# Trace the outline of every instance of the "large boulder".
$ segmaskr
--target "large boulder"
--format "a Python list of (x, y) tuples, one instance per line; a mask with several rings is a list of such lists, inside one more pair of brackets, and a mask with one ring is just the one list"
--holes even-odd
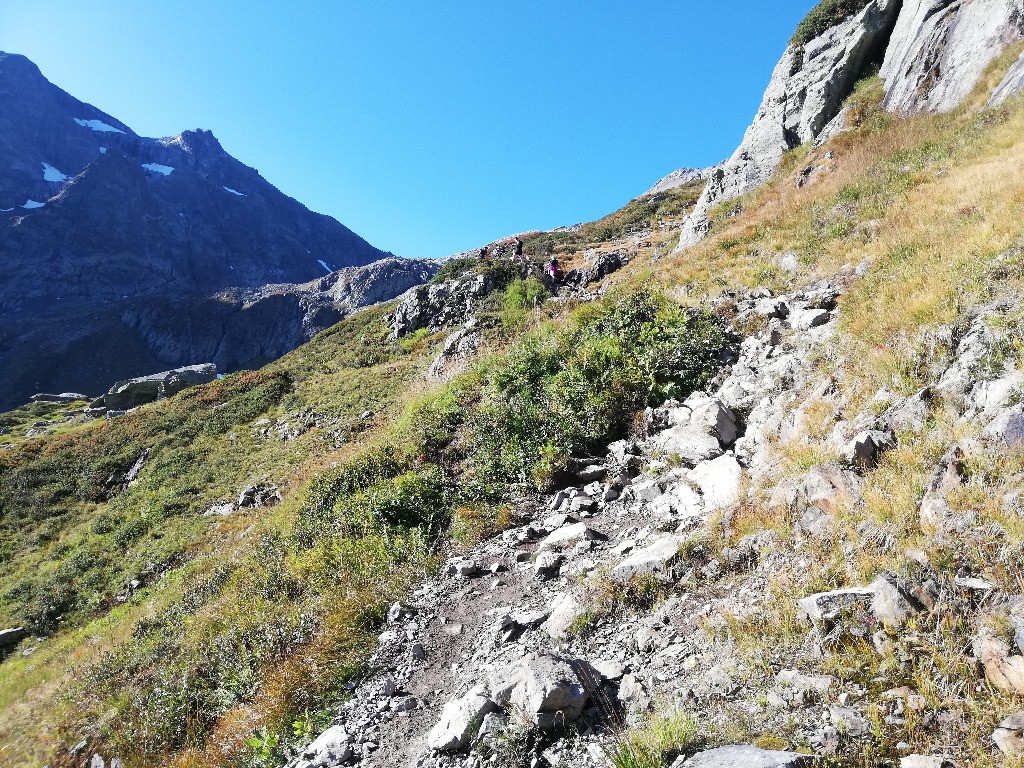
[(708, 211), (716, 205), (744, 194), (764, 184), (777, 168), (785, 152), (817, 138), (839, 112), (843, 102), (873, 62), (880, 58), (895, 23), (900, 4), (897, 0), (870, 0), (861, 10), (801, 45), (789, 45), (775, 69), (756, 116), (735, 153), (715, 171), (683, 228), (678, 248), (686, 248), (701, 240), (710, 229)]
[(654, 450), (676, 458), (686, 465), (693, 466), (703, 461), (721, 455), (722, 451), (718, 437), (710, 434), (703, 428), (686, 424), (671, 427), (658, 434), (651, 442)]
[(556, 730), (574, 722), (579, 718), (591, 695), (600, 685), (601, 675), (586, 662), (542, 653), (532, 653), (491, 675), (490, 684), (491, 700), (522, 717), (544, 731)]
[(885, 82), (886, 93), (883, 105), (887, 110), (907, 113), (924, 111), (945, 112), (957, 107), (976, 85), (988, 66), (1007, 44), (1024, 38), (1024, 1), (1016, 0), (907, 0), (903, 3), (880, 73)]
[(477, 686), (460, 698), (448, 702), (443, 708), (441, 718), (428, 734), (427, 743), (432, 750), (444, 752), (458, 751), (467, 747), (476, 735), (476, 731), (485, 715), (499, 710), (498, 705), (488, 696), (483, 686)]
[(1024, 711), (1019, 711), (1002, 720), (992, 735), (993, 741), (1003, 754), (1009, 756), (1017, 756), (1024, 755)]
[(589, 606), (583, 597), (572, 591), (557, 596), (551, 606), (551, 613), (541, 627), (552, 639), (563, 639), (568, 637), (576, 623), (590, 612)]
[(1024, 694), (1024, 656), (1012, 655), (1010, 645), (987, 628), (982, 628), (972, 642), (974, 656), (980, 661), (984, 669), (986, 678), (993, 686), (1006, 693), (1019, 695)]
[(457, 330), (450, 335), (428, 370), (427, 379), (447, 380), (465, 371), (481, 346), (482, 340), (481, 334), (473, 328), (465, 327)]
[(0, 659), (15, 646), (28, 636), (28, 632), (22, 627), (13, 627), (15, 628), (0, 629)]
[(30, 398), (32, 402), (37, 402), (65, 404), (82, 401), (88, 402), (92, 399), (88, 396), (80, 393), (65, 392), (60, 394), (46, 393), (39, 393), (35, 394)]
[(211, 382), (216, 379), (217, 371), (216, 365), (209, 363), (178, 368), (159, 373), (118, 382), (106, 393), (93, 403), (93, 407), (104, 407), (109, 410), (120, 411), (131, 409), (150, 402), (172, 396), (189, 387)]
[(742, 469), (734, 456), (727, 455), (703, 462), (688, 473), (687, 478), (701, 490), (705, 511), (713, 511), (730, 507), (739, 501), (742, 483)]
[(653, 577), (667, 581), (674, 580), (674, 567), (679, 558), (681, 548), (685, 540), (681, 537), (672, 535), (663, 535), (648, 545), (633, 552), (612, 569), (611, 576), (616, 581), (625, 582), (635, 577)]

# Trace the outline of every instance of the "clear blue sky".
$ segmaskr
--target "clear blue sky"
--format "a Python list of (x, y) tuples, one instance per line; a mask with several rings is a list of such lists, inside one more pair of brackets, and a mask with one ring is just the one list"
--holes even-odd
[(677, 167), (710, 165), (731, 153), (754, 114), (773, 67), (796, 25), (816, 0), (652, 0), (648, 1), (560, 0), (319, 1), (149, 0), (4, 0), (0, 6), (0, 50), (28, 55), (52, 82), (130, 125), (139, 134), (160, 137), (199, 127), (212, 130), (228, 151), (312, 209), (332, 215), (376, 245), (404, 256), (444, 256), (514, 232), (591, 220), (616, 209)]

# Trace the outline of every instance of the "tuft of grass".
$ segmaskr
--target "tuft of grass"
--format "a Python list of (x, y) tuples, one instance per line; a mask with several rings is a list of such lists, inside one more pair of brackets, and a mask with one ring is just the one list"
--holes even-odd
[(677, 757), (694, 751), (699, 744), (697, 720), (691, 715), (682, 711), (659, 710), (652, 714), (640, 725), (622, 733), (617, 734), (609, 746), (605, 747), (605, 755), (615, 768), (663, 768)]

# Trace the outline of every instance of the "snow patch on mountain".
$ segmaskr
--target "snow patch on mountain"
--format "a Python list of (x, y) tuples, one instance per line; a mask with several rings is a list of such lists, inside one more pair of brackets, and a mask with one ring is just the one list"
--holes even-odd
[(89, 119), (73, 118), (78, 125), (85, 127), (97, 132), (111, 132), (124, 134), (125, 132), (101, 121), (97, 119)]
[(45, 203), (35, 201), (29, 198), (21, 207), (25, 209), (36, 209), (44, 207)]
[(329, 267), (323, 260), (317, 259), (318, 263), (329, 273), (333, 272), (334, 270)]
[(247, 195), (227, 186), (224, 186), (223, 189), (228, 192), (238, 196), (243, 196), (243, 197), (247, 196)]
[(60, 171), (47, 163), (43, 162), (43, 177), (46, 182), (61, 182), (65, 181), (69, 178)]
[(148, 171), (161, 174), (168, 177), (175, 169), (172, 167), (155, 163), (145, 163), (141, 166)]

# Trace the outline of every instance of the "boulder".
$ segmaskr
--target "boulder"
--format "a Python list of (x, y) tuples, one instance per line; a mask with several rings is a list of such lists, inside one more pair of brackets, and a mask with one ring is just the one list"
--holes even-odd
[(945, 112), (956, 108), (976, 85), (988, 66), (1008, 43), (1024, 38), (1024, 6), (1020, 0), (908, 0), (903, 3), (880, 71), (885, 87), (884, 108), (891, 111), (909, 113), (926, 111)]
[(586, 662), (542, 653), (532, 653), (491, 675), (489, 687), (492, 701), (515, 713), (545, 731), (560, 729), (578, 719), (592, 692), (600, 686), (601, 675)]
[(486, 276), (474, 273), (468, 273), (457, 278), (438, 284), (417, 286), (405, 294), (396, 308), (391, 320), (392, 326), (390, 338), (394, 340), (424, 328), (435, 330), (464, 323), (470, 319), (473, 303), (491, 292), (494, 286)]
[(487, 694), (484, 686), (477, 686), (462, 697), (445, 704), (440, 719), (427, 735), (427, 744), (430, 749), (442, 752), (451, 752), (460, 750), (469, 746), (484, 716), (492, 712), (498, 712), (500, 708)]
[(256, 508), (274, 506), (282, 501), (279, 489), (275, 486), (266, 484), (255, 484), (244, 489), (240, 494), (236, 504), (237, 508)]
[(218, 370), (213, 363), (178, 368), (159, 373), (118, 382), (106, 393), (93, 403), (94, 407), (104, 407), (112, 411), (125, 411), (156, 400), (172, 396), (189, 387), (214, 381)]
[(716, 398), (706, 398), (699, 402), (691, 404), (689, 399), (686, 404), (691, 406), (691, 413), (689, 419), (689, 424), (705, 431), (716, 438), (723, 447), (730, 445), (737, 439), (737, 427), (735, 414), (726, 405)]
[(983, 431), (984, 436), (1010, 448), (1019, 448), (1024, 447), (1024, 408), (1016, 406), (999, 414)]
[(682, 537), (671, 535), (665, 535), (656, 539), (650, 544), (640, 549), (635, 550), (625, 559), (612, 569), (611, 578), (620, 582), (625, 582), (637, 576), (653, 576), (664, 581), (673, 581), (675, 576), (673, 567), (678, 559), (680, 550), (684, 542)]
[(558, 577), (562, 565), (565, 561), (565, 557), (559, 553), (547, 551), (548, 552), (541, 552), (534, 561), (534, 572), (537, 578), (541, 580), (550, 580)]
[(843, 619), (845, 614), (864, 614), (887, 626), (899, 628), (918, 608), (889, 577), (883, 575), (876, 578), (869, 586), (840, 589), (816, 594), (798, 600), (799, 614), (814, 624), (827, 630)]
[(562, 639), (566, 638), (576, 621), (588, 613), (588, 608), (585, 602), (574, 592), (567, 592), (558, 596), (552, 604), (550, 614), (541, 627), (552, 639)]
[(688, 479), (696, 485), (702, 493), (705, 511), (713, 511), (730, 507), (739, 501), (742, 479), (742, 469), (734, 456), (726, 455), (712, 460), (702, 462), (687, 474)]
[(698, 753), (688, 759), (678, 758), (671, 768), (810, 768), (815, 762), (815, 756), (796, 753), (763, 749), (750, 745), (731, 745)]
[(895, 446), (895, 438), (890, 431), (874, 430), (867, 430), (859, 433), (850, 441), (843, 446), (840, 451), (840, 458), (849, 464), (867, 469), (874, 468), (882, 454)]
[(687, 424), (667, 428), (653, 439), (653, 448), (670, 456), (676, 456), (683, 463), (689, 466), (693, 466), (703, 461), (721, 455), (722, 451), (719, 439), (703, 429)]
[(844, 613), (858, 609), (864, 609), (869, 605), (874, 592), (868, 587), (854, 587), (813, 594), (797, 601), (800, 615), (816, 624), (829, 623), (838, 620)]
[(802, 706), (822, 699), (835, 685), (835, 678), (828, 676), (803, 674), (795, 670), (781, 670), (776, 677), (776, 682), (773, 692), (778, 700), (789, 706)]
[(41, 393), (34, 394), (30, 398), (32, 402), (42, 402), (64, 404), (82, 401), (88, 402), (94, 399), (86, 395), (78, 393), (70, 393), (66, 392), (61, 394)]
[(629, 257), (626, 253), (613, 252), (599, 253), (594, 257), (593, 262), (588, 266), (572, 270), (565, 275), (565, 283), (582, 287), (590, 283), (595, 282), (620, 269), (629, 262)]
[(972, 644), (975, 657), (980, 661), (984, 669), (986, 678), (993, 686), (1006, 693), (1024, 695), (1024, 656), (1012, 655), (1009, 644), (991, 632), (987, 627), (983, 627), (975, 637)]
[(880, 575), (868, 588), (873, 592), (870, 608), (872, 613), (877, 620), (886, 626), (897, 628), (902, 626), (917, 609), (892, 580)]
[(948, 768), (952, 764), (943, 758), (938, 756), (928, 756), (913, 754), (901, 758), (899, 768)]
[(671, 484), (665, 492), (651, 501), (652, 508), (657, 515), (671, 515), (685, 520), (697, 515), (703, 511), (704, 505), (702, 498), (691, 486), (684, 482), (676, 482)]
[(15, 627), (0, 630), (0, 657), (28, 636), (28, 631), (22, 627)]
[(813, 308), (809, 308), (793, 314), (790, 319), (790, 323), (793, 328), (804, 331), (819, 327), (828, 323), (831, 318), (831, 314), (828, 310)]
[(563, 525), (547, 536), (539, 545), (539, 551), (558, 551), (570, 548), (583, 541), (592, 541), (601, 540), (605, 538), (602, 534), (588, 527), (585, 523), (580, 522)]
[(342, 725), (335, 725), (326, 730), (305, 748), (302, 752), (311, 758), (322, 755), (328, 751), (343, 752), (348, 751), (348, 755), (352, 754), (350, 745), (355, 741), (353, 737)]
[(1019, 756), (1024, 755), (1024, 711), (1019, 711), (1002, 720), (992, 735), (993, 741), (1003, 754), (1009, 756)]
[(482, 338), (479, 332), (472, 328), (463, 327), (453, 332), (446, 340), (441, 350), (427, 371), (427, 379), (447, 380), (465, 371), (482, 344)]

